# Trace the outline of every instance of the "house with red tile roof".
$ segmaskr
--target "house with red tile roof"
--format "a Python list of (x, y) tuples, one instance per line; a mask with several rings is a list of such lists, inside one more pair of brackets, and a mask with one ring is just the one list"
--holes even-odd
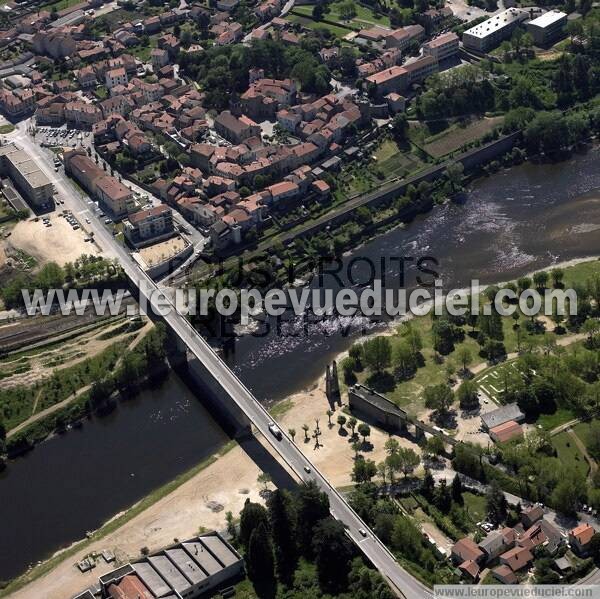
[(517, 578), (515, 574), (509, 566), (505, 565), (501, 565), (492, 570), (492, 575), (499, 581), (504, 584), (508, 584), (510, 585), (517, 584)]
[(581, 556), (587, 555), (589, 551), (590, 543), (596, 531), (589, 523), (583, 523), (569, 531), (568, 538), (569, 542), (574, 552)]
[(500, 556), (500, 563), (506, 565), (515, 572), (527, 567), (533, 562), (533, 555), (529, 549), (522, 547), (515, 547)]

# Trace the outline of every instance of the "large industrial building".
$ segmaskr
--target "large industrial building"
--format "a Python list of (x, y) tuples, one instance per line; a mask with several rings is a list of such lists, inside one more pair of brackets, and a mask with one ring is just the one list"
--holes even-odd
[(24, 151), (19, 149), (13, 144), (9, 144), (0, 148), (0, 173), (4, 176), (8, 176), (26, 201), (35, 208), (42, 208), (53, 203), (54, 186), (48, 178), (40, 169), (31, 156)]
[(545, 46), (557, 40), (563, 35), (567, 21), (567, 14), (557, 10), (552, 10), (545, 13), (533, 20), (527, 23), (527, 29), (532, 36), (536, 45), (541, 46)]
[(211, 532), (174, 545), (150, 555), (139, 561), (123, 565), (99, 578), (99, 589), (85, 591), (75, 599), (85, 599), (101, 597), (103, 599), (194, 599), (225, 588), (241, 579), (244, 574), (244, 561), (235, 549), (218, 533)]
[(484, 53), (496, 47), (504, 40), (510, 38), (517, 26), (527, 18), (528, 13), (516, 8), (509, 8), (464, 32), (462, 40), (464, 48)]

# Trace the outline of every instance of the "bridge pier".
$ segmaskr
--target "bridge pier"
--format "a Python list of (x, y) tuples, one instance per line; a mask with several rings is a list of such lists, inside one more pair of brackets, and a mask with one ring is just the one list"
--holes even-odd
[(332, 364), (326, 366), (326, 396), (330, 404), (333, 406), (337, 403), (337, 404), (341, 405), (341, 398), (337, 368), (337, 362), (334, 360)]
[(251, 422), (236, 403), (223, 388), (213, 373), (209, 372), (204, 366), (188, 349), (185, 342), (167, 326), (167, 342), (169, 361), (174, 370), (186, 383), (210, 412), (220, 425), (230, 436), (238, 438), (248, 436), (251, 432)]

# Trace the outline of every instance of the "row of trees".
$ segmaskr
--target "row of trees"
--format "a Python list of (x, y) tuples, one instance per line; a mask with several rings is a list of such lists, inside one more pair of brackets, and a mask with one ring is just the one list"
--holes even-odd
[(112, 261), (101, 257), (83, 255), (73, 263), (69, 262), (63, 268), (54, 262), (45, 263), (35, 274), (20, 272), (16, 273), (3, 283), (0, 293), (6, 306), (10, 308), (22, 308), (24, 304), (22, 291), (40, 289), (45, 292), (51, 289), (61, 289), (66, 286), (73, 286), (87, 284), (97, 284), (103, 282), (113, 282), (123, 280), (124, 276), (120, 268)]
[[(234, 541), (245, 554), (248, 575), (259, 597), (291, 596), (301, 598), (327, 596), (390, 599), (394, 596), (384, 581), (377, 573), (367, 568), (360, 559), (354, 559), (355, 551), (342, 523), (329, 516), (329, 502), (327, 496), (319, 490), (314, 481), (296, 488), (293, 492), (277, 489), (269, 495), (266, 507), (247, 500), (240, 515), (239, 528), (234, 527), (232, 516), (228, 514), (230, 531), (234, 537)], [(316, 567), (316, 581), (311, 569), (311, 563)], [(286, 588), (292, 594), (284, 595)]]

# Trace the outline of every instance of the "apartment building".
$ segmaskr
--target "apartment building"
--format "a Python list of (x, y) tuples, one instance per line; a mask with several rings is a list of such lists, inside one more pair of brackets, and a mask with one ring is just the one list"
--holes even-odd
[(83, 150), (72, 150), (64, 153), (65, 172), (76, 179), (89, 194), (95, 197), (116, 217), (122, 217), (126, 215), (129, 207), (133, 204), (133, 193), (113, 177), (106, 174), (104, 170), (88, 157)]
[(106, 72), (105, 77), (105, 82), (106, 86), (109, 91), (115, 87), (119, 85), (127, 86), (128, 80), (128, 76), (123, 66), (118, 68), (112, 69)]
[(462, 38), (463, 46), (468, 49), (483, 53), (493, 49), (499, 45), (502, 41), (511, 37), (513, 32), (527, 17), (527, 13), (516, 8), (509, 8), (464, 32)]
[(526, 26), (528, 31), (532, 36), (536, 45), (541, 46), (545, 46), (552, 43), (561, 37), (564, 33), (567, 22), (567, 14), (557, 10), (551, 10), (528, 22)]
[(432, 74), (438, 71), (438, 60), (432, 56), (426, 55), (411, 63), (386, 69), (368, 77), (366, 80), (370, 85), (374, 86), (376, 95), (380, 98), (391, 93), (397, 93), (405, 90), (411, 85), (422, 81)]
[(435, 38), (429, 42), (423, 44), (423, 54), (427, 56), (432, 56), (435, 60), (439, 62), (449, 58), (457, 54), (459, 50), (459, 38), (455, 33), (450, 32)]
[(140, 247), (166, 239), (174, 234), (173, 214), (171, 208), (164, 205), (160, 205), (152, 208), (132, 213), (124, 223), (124, 234), (130, 244), (136, 247)]
[(10, 144), (0, 147), (0, 172), (4, 175), (8, 175), (18, 190), (29, 203), (35, 208), (39, 208), (52, 202), (54, 191), (54, 187), (48, 178), (39, 168), (35, 161), (24, 151), (19, 149), (13, 144)]
[(246, 116), (236, 117), (228, 111), (224, 111), (214, 120), (215, 129), (219, 135), (232, 142), (238, 144), (247, 139), (255, 136), (260, 138), (261, 134), (261, 128), (252, 120)]

